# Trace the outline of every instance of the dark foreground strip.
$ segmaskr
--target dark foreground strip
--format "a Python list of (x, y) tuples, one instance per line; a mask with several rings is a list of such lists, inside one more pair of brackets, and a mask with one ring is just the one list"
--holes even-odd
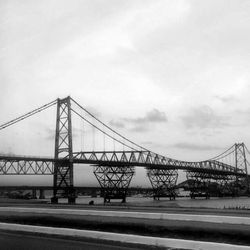
[[(209, 250), (249, 250), (249, 246), (228, 244), (222, 243), (218, 243), (199, 241), (194, 241), (179, 239), (164, 238), (158, 237), (142, 236), (130, 234), (123, 234), (106, 232), (100, 231), (84, 230), (65, 228), (47, 227), (43, 226), (25, 225), (9, 223), (0, 223), (0, 241), (1, 239), (1, 230), (6, 230), (14, 232), (23, 232), (38, 233), (46, 235), (49, 238), (54, 235), (65, 236), (77, 237), (81, 239), (80, 245), (86, 243), (84, 239), (91, 238), (95, 240), (98, 239), (109, 241), (109, 245), (112, 247), (107, 249), (110, 250), (125, 250), (129, 250), (127, 243), (135, 245), (132, 249), (134, 250), (137, 244), (147, 246), (151, 246), (162, 249), (170, 249)], [(99, 245), (94, 248), (88, 248), (91, 246), (76, 249), (75, 247), (68, 249), (67, 248), (64, 250), (80, 250), (84, 249), (93, 250), (107, 250), (104, 246)], [(119, 247), (114, 249), (112, 242), (120, 242), (125, 244), (124, 248)], [(29, 249), (38, 250), (43, 250), (44, 248), (30, 248), (26, 240), (22, 243)], [(26, 248), (14, 248), (10, 248), (10, 250), (26, 250)], [(49, 244), (49, 248), (45, 247), (45, 249), (58, 250), (62, 248), (57, 249), (51, 248), (51, 244)], [(2, 237), (2, 242), (3, 244), (6, 238)], [(39, 239), (35, 245), (39, 244)], [(31, 236), (34, 237), (35, 235)]]
[(89, 218), (84, 216), (79, 217), (75, 216), (51, 216), (34, 214), (36, 215), (29, 215), (1, 214), (0, 221), (3, 222), (42, 226), (57, 227), (64, 227), (78, 229), (92, 230), (108, 232), (132, 234), (157, 237), (164, 237), (180, 239), (215, 242), (244, 245), (250, 245), (250, 227), (242, 225), (232, 226), (223, 225), (212, 223), (182, 222), (170, 221), (162, 223), (156, 220), (151, 220), (135, 219), (131, 220), (127, 218), (120, 218), (112, 221), (108, 218), (98, 216)]
[(141, 250), (139, 249), (148, 250), (161, 250), (166, 249), (170, 250), (173, 248), (168, 248), (157, 246), (150, 246), (141, 244), (137, 244), (127, 243), (116, 241), (106, 240), (81, 237), (76, 237), (64, 235), (49, 235), (35, 232), (17, 231), (0, 230), (0, 244), (5, 246), (5, 250), (27, 250), (25, 249), (40, 250), (48, 249), (53, 250), (62, 249), (64, 250), (81, 249), (116, 250)]

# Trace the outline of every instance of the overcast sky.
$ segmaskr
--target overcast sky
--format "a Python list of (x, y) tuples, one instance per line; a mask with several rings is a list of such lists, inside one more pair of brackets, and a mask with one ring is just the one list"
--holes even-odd
[[(243, 142), (250, 147), (250, 135), (249, 131), (250, 111), (250, 1), (238, 0), (177, 1), (133, 0), (46, 0), (42, 1), (24, 0), (0, 0), (0, 107), (0, 123), (4, 122), (60, 97), (69, 95), (85, 107), (95, 112), (99, 118), (127, 137), (147, 148), (167, 156), (183, 160), (204, 160), (220, 153), (236, 142)], [(55, 125), (55, 113), (30, 119), (30, 123), (17, 125), (14, 130), (1, 131), (0, 138), (1, 142), (0, 149), (1, 153), (38, 154), (53, 155), (53, 137)], [(31, 126), (35, 126), (37, 130), (30, 130)]]

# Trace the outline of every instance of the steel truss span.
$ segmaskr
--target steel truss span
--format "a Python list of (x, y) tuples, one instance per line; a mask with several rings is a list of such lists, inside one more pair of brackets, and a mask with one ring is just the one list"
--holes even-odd
[(44, 159), (37, 160), (39, 159), (33, 160), (24, 159), (20, 160), (14, 159), (13, 160), (9, 159), (1, 159), (0, 162), (0, 175), (50, 175), (54, 173), (54, 162), (50, 160), (42, 160)]
[[(101, 121), (70, 97), (62, 99), (58, 99), (32, 111), (9, 122), (0, 125), (0, 131), (40, 112), (56, 105), (57, 107), (54, 158), (46, 158), (19, 156), (0, 155), (0, 175), (53, 175), (53, 193), (52, 202), (57, 203), (59, 198), (63, 196), (68, 198), (69, 203), (74, 203), (76, 196), (74, 188), (74, 164), (86, 164), (94, 166), (94, 173), (102, 189), (103, 195), (106, 202), (113, 198), (118, 198), (125, 202), (128, 188), (135, 171), (135, 167), (144, 167), (147, 171), (147, 175), (152, 186), (155, 198), (166, 196), (173, 198), (176, 196), (175, 191), (178, 175), (178, 170), (183, 170), (187, 172), (186, 176), (191, 194), (203, 193), (208, 197), (212, 191), (216, 189), (218, 194), (234, 193), (241, 188), (240, 185), (244, 184), (247, 188), (249, 194), (249, 181), (248, 168), (250, 164), (247, 159), (246, 154), (250, 155), (250, 151), (247, 148), (244, 143), (237, 143), (221, 154), (211, 159), (197, 162), (190, 162), (177, 160), (157, 154), (141, 146), (122, 135)], [(122, 151), (115, 150), (85, 151), (73, 152), (72, 123), (72, 114), (73, 114), (103, 135), (104, 139), (107, 138), (123, 147)], [(233, 156), (234, 161), (230, 161)]]
[(237, 169), (237, 173), (234, 167), (218, 161), (212, 160), (205, 161), (199, 162), (188, 162), (175, 160), (165, 157), (156, 154), (148, 151), (99, 151), (95, 152), (79, 152), (73, 153), (73, 163), (99, 164), (104, 164), (108, 165), (117, 164), (121, 166), (126, 166), (149, 167), (163, 169), (174, 169), (191, 170), (212, 173), (230, 174), (245, 175), (245, 172), (241, 169)]
[[(235, 168), (219, 161), (211, 160), (200, 162), (189, 162), (173, 160), (163, 157), (160, 158), (159, 155), (154, 154), (150, 152), (144, 151), (100, 151), (98, 152), (77, 152), (72, 154), (72, 163), (77, 164), (103, 165), (110, 166), (115, 165), (122, 168), (128, 166), (144, 167), (148, 169), (162, 169), (169, 170), (173, 169), (180, 170), (188, 170), (196, 172), (200, 172), (212, 174), (229, 175), (246, 176), (244, 169), (237, 169), (237, 173)], [(28, 156), (30, 157), (22, 156), (12, 156), (0, 155), (0, 162), (1, 166), (8, 162), (23, 162), (23, 164), (30, 164), (35, 166), (37, 162), (49, 162), (61, 164), (65, 165), (69, 160), (67, 155), (63, 158), (43, 158)], [(12, 171), (16, 171), (9, 168), (7, 168), (4, 174), (8, 174)], [(53, 168), (51, 168), (51, 174), (54, 173)]]

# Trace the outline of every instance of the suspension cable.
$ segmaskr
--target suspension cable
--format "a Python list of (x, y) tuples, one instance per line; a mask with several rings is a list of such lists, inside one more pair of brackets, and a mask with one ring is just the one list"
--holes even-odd
[[(106, 135), (115, 141), (131, 149), (132, 150), (138, 150), (124, 142), (125, 141), (126, 141), (140, 149), (151, 153), (157, 155), (156, 153), (152, 152), (149, 150), (130, 140), (114, 130), (96, 117), (74, 100), (74, 99), (70, 98), (75, 104), (83, 110), (89, 115), (101, 124), (103, 125), (103, 130), (89, 121), (80, 114), (73, 109), (71, 107), (71, 110), (85, 121), (101, 132), (105, 135)], [(40, 107), (29, 112), (19, 117), (12, 120), (1, 125), (0, 126), (0, 130), (1, 130), (21, 121), (42, 111), (56, 104), (58, 99), (57, 99), (53, 101)], [(235, 149), (232, 151), (228, 153), (227, 152), (232, 149), (235, 145), (233, 145), (228, 149), (224, 152), (208, 160), (208, 161), (213, 160), (218, 160), (223, 158), (229, 155), (235, 151)], [(115, 138), (115, 136), (112, 136), (108, 134), (108, 133), (104, 131), (104, 127), (105, 127), (123, 139), (123, 141), (120, 140)], [(246, 146), (245, 147), (247, 151), (249, 155), (250, 153), (250, 152)], [(166, 157), (158, 155), (161, 157), (167, 158)], [(169, 158), (169, 159), (174, 160), (174, 159)]]
[(50, 107), (56, 104), (57, 102), (57, 100), (55, 100), (51, 102), (40, 107), (25, 114), (19, 117), (12, 120), (1, 125), (0, 126), (0, 130), (1, 130), (21, 121), (27, 118), (36, 114), (37, 113), (49, 108)]
[(71, 99), (76, 105), (82, 109), (89, 115), (92, 117), (101, 124), (105, 127), (107, 128), (115, 134), (127, 141), (133, 145), (141, 149), (147, 151), (151, 151), (147, 149), (130, 140), (114, 130), (110, 127), (97, 118), (87, 110), (84, 108), (78, 103), (73, 99), (71, 97)]
[(233, 152), (234, 154), (234, 149), (233, 151), (227, 153), (227, 154), (221, 156), (221, 157), (210, 159), (213, 160), (217, 160), (218, 161), (225, 158), (226, 157), (232, 154)]
[[(219, 159), (223, 158), (225, 153), (226, 153), (233, 148), (234, 148), (235, 145), (232, 145), (232, 146), (222, 153), (208, 160), (215, 160), (219, 158)], [(232, 153), (234, 151), (231, 152), (226, 155), (224, 156), (226, 156)], [(223, 157), (220, 157), (221, 156)]]
[[(142, 150), (149, 152), (152, 154), (158, 155), (160, 157), (166, 158), (170, 159), (174, 161), (179, 161), (174, 159), (162, 156), (153, 152), (146, 148), (141, 146), (125, 137), (111, 128), (100, 120), (87, 110), (83, 107), (77, 102), (75, 100), (71, 98), (72, 101), (80, 108), (85, 111), (88, 115), (92, 117), (101, 124), (112, 132), (120, 137), (124, 140), (141, 149)], [(116, 141), (124, 146), (125, 146), (133, 150), (137, 150), (136, 149), (128, 145), (124, 142), (117, 139), (113, 136), (110, 135), (101, 129), (90, 122), (85, 118), (79, 114), (79, 113), (72, 109), (72, 111), (83, 119), (91, 125), (115, 141)], [(234, 152), (234, 150), (228, 153), (227, 152), (233, 148), (234, 148), (235, 145), (232, 145), (231, 147), (224, 152), (206, 161), (208, 161), (220, 159), (229, 155)], [(250, 151), (248, 151), (249, 153), (250, 155)]]
[(96, 138), (95, 133), (95, 127), (96, 127), (94, 123), (94, 119), (93, 121), (92, 124), (93, 122), (92, 131), (92, 142), (93, 146), (92, 144), (93, 151), (95, 151), (95, 136)]
[[(250, 152), (246, 145), (244, 143), (244, 146), (248, 154), (250, 155)], [(249, 167), (250, 165), (250, 164), (248, 160), (247, 159), (246, 157), (246, 162)]]
[(250, 152), (246, 145), (244, 144), (245, 147), (249, 155), (250, 155)]
[[(105, 135), (103, 132), (103, 146), (105, 152), (106, 146), (106, 142), (105, 139), (106, 141)], [(104, 132), (105, 127), (103, 125), (103, 130)]]
[(85, 118), (80, 114), (78, 112), (71, 108), (72, 112), (74, 113), (84, 120), (96, 129), (98, 130), (109, 137), (114, 140), (135, 151), (138, 150), (117, 139), (110, 135), (106, 132), (101, 129)]
[(81, 151), (83, 151), (84, 145), (84, 120), (80, 120), (80, 126), (81, 140)]

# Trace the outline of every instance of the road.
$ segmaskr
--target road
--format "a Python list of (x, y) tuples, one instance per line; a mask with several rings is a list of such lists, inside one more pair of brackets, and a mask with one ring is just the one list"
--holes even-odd
[[(0, 204), (0, 223), (16, 223), (46, 227), (52, 227), (85, 230), (96, 231), (120, 234), (144, 235), (150, 237), (178, 238), (188, 240), (195, 241), (199, 240), (211, 242), (224, 242), (229, 244), (250, 245), (249, 235), (250, 231), (250, 210), (243, 211), (237, 210), (232, 211), (211, 209), (178, 209), (174, 210), (170, 209), (158, 208), (151, 209), (149, 208), (97, 206), (84, 206), (52, 205), (48, 204), (38, 205), (20, 205)], [(6, 231), (6, 225), (0, 226), (0, 228)], [(77, 237), (86, 237), (86, 232)], [(116, 236), (111, 236), (114, 237), (107, 240), (117, 240)], [(48, 234), (54, 235), (56, 231), (52, 231)], [(122, 235), (120, 241), (124, 241), (124, 235)], [(96, 239), (96, 236), (89, 236), (89, 238)], [(34, 232), (32, 228), (29, 232)], [(0, 250), (2, 244), (0, 240)]]
[(81, 240), (67, 239), (58, 238), (47, 236), (42, 236), (22, 234), (17, 232), (13, 233), (4, 232), (0, 231), (0, 249), (9, 250), (47, 250), (45, 249), (54, 250), (85, 250), (83, 249), (90, 250), (133, 250), (138, 249), (138, 246), (132, 247), (113, 245), (105, 242), (89, 242)]
[[(20, 249), (81, 249), (138, 249), (138, 247), (124, 245), (120, 245), (123, 241), (135, 244), (139, 244), (148, 246), (152, 245), (159, 246), (159, 242), (166, 247), (174, 247), (178, 248), (183, 247), (183, 241), (187, 249), (229, 249), (224, 243), (231, 244), (230, 249), (248, 249), (250, 244), (249, 236), (250, 230), (250, 219), (249, 214), (244, 216), (221, 215), (200, 215), (188, 213), (166, 213), (143, 211), (106, 210), (86, 209), (59, 208), (41, 207), (0, 207), (0, 248), (13, 250)], [(111, 243), (103, 244), (107, 240), (109, 242), (116, 241), (118, 245), (114, 246)], [(17, 232), (26, 232), (21, 235)], [(193, 248), (194, 244), (200, 247)], [(2, 231), (14, 233), (1, 233)], [(63, 239), (64, 236), (72, 238)], [(240, 244), (240, 248), (234, 248)], [(178, 240), (176, 238), (183, 239), (184, 240)], [(30, 234), (37, 233), (32, 236)]]
[(3, 212), (7, 212), (22, 213), (26, 214), (30, 213), (34, 214), (63, 215), (88, 216), (86, 217), (92, 216), (111, 217), (110, 220), (115, 217), (116, 218), (127, 218), (146, 219), (163, 220), (186, 221), (193, 221), (211, 223), (222, 223), (240, 225), (250, 225), (250, 217), (235, 216), (213, 215), (203, 215), (180, 213), (168, 213), (133, 211), (115, 211), (114, 209), (110, 210), (106, 210), (74, 209), (50, 208), (12, 207), (0, 207), (0, 214)]
[(2, 201), (0, 200), (0, 207), (17, 207), (38, 208), (42, 208), (59, 209), (57, 208), (66, 209), (71, 209), (75, 210), (79, 209), (88, 210), (104, 210), (102, 211), (109, 210), (126, 211), (143, 212), (166, 213), (178, 213), (176, 214), (183, 213), (185, 214), (210, 215), (237, 216), (244, 217), (250, 217), (250, 210), (232, 209), (218, 209), (212, 208), (178, 207), (166, 207), (162, 206), (158, 207), (150, 206), (145, 206), (141, 205), (139, 206), (127, 205), (125, 204), (121, 206), (117, 205), (94, 205), (92, 206), (84, 204), (74, 204), (76, 205), (60, 204), (34, 203), (26, 203), (21, 200)]

